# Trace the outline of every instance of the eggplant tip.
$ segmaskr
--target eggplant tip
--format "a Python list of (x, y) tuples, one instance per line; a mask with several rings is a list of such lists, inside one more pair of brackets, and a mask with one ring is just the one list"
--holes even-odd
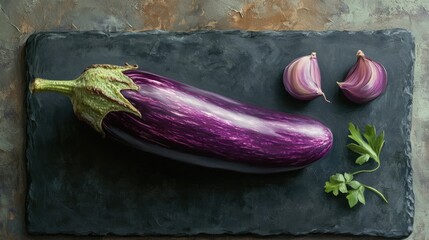
[(39, 78), (35, 78), (29, 85), (29, 89), (30, 93), (32, 93), (36, 92), (38, 83), (39, 82)]
[(33, 87), (34, 83), (32, 83), (34, 82), (30, 83), (29, 88), (30, 89), (28, 89), (30, 93), (33, 93), (34, 85)]

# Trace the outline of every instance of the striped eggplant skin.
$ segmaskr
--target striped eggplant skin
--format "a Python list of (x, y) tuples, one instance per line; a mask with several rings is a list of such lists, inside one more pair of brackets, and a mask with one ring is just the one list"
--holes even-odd
[[(242, 163), (262, 167), (279, 167), (292, 170), (304, 167), (324, 157), (331, 150), (333, 143), (333, 136), (330, 129), (317, 120), (304, 116), (277, 112), (241, 103), (216, 94), (193, 87), (152, 73), (135, 70), (129, 70), (122, 72), (127, 76), (138, 86), (138, 90), (121, 90), (122, 95), (139, 111), (141, 115), (120, 111), (109, 112), (102, 121), (102, 127), (106, 135), (125, 143), (129, 142), (129, 135), (136, 141), (153, 143), (159, 146), (204, 157), (218, 158), (226, 161)], [(205, 165), (198, 161), (194, 164)]]

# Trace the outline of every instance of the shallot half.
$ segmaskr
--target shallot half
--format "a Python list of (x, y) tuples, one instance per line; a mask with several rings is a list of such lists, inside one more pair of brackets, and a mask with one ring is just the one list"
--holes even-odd
[(283, 76), (283, 81), (286, 91), (292, 96), (297, 99), (304, 100), (311, 100), (319, 96), (323, 96), (326, 102), (330, 102), (322, 91), (321, 88), (321, 75), (317, 60), (316, 53), (314, 52), (309, 55), (298, 58), (294, 60), (285, 68)]
[(387, 86), (387, 74), (386, 70), (382, 64), (375, 61), (365, 56), (364, 52), (360, 50), (356, 53), (357, 57), (357, 61), (353, 67), (349, 71), (344, 81), (345, 82), (337, 82), (339, 86), (342, 90), (345, 96), (351, 101), (355, 103), (363, 103), (368, 102), (376, 98), (382, 94), (385, 90)]

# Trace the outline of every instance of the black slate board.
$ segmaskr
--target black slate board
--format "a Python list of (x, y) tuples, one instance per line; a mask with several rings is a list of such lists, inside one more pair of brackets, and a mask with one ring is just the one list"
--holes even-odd
[[(258, 175), (242, 174), (187, 165), (135, 150), (101, 137), (94, 131), (74, 117), (70, 102), (66, 97), (50, 93), (27, 96), (27, 152), (28, 166), (27, 229), (31, 234), (44, 234), (191, 235), (203, 233), (210, 234), (253, 234), (262, 235), (324, 233), (403, 237), (411, 234), (414, 211), (414, 201), (412, 189), (410, 136), (414, 51), (414, 40), (410, 33), (399, 29), (371, 32), (271, 32), (211, 31), (184, 33), (159, 32), (119, 33), (88, 32), (84, 33), (38, 33), (29, 37), (26, 48), (28, 82), (37, 76), (52, 79), (74, 79), (89, 65), (96, 63), (122, 64), (126, 62), (139, 65), (141, 69), (169, 77), (237, 100), (280, 111), (310, 115), (327, 124), (334, 132), (335, 146), (327, 157), (302, 170), (270, 175)], [(350, 120), (360, 126), (370, 123), (385, 131), (387, 141), (382, 156), (382, 166), (376, 174), (368, 174), (357, 178), (381, 190), (390, 201), (386, 204), (368, 190), (365, 205), (349, 209), (344, 198), (335, 198), (323, 192), (324, 181), (333, 173), (355, 170), (354, 155), (347, 150), (347, 124)], [(370, 57), (383, 63), (389, 75), (389, 84), (385, 94), (365, 106), (350, 104), (339, 91), (335, 81), (342, 81), (348, 70), (356, 62), (355, 53), (360, 48)], [(294, 100), (284, 92), (281, 80), (283, 69), (292, 59), (312, 52), (317, 51), (324, 89), (332, 104), (325, 103), (321, 97), (308, 103)]]

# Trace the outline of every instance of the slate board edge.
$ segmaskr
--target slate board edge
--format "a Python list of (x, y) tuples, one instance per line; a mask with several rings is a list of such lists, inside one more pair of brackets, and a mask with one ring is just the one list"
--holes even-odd
[(407, 163), (407, 184), (406, 188), (407, 210), (408, 220), (407, 218), (408, 226), (408, 237), (412, 233), (413, 229), (415, 210), (415, 201), (414, 194), (412, 186), (413, 186), (412, 159), (411, 135), (412, 119), (413, 94), (414, 78), (415, 53), (415, 38), (410, 32), (406, 31), (406, 34), (411, 38), (412, 50), (411, 52), (412, 56), (412, 63), (410, 71), (410, 76), (409, 78), (410, 84), (408, 84), (408, 89), (407, 95), (409, 99), (409, 102), (407, 110), (407, 115), (406, 117), (408, 122), (411, 122), (406, 126), (404, 126), (404, 130), (402, 130), (406, 133), (407, 139), (406, 145), (407, 149), (406, 153)]
[[(26, 49), (33, 44), (31, 43), (38, 40), (36, 39), (41, 36), (49, 36), (53, 38), (58, 37), (65, 35), (75, 35), (88, 34), (99, 35), (109, 37), (114, 37), (120, 35), (137, 35), (141, 34), (154, 35), (170, 34), (187, 36), (186, 35), (200, 34), (211, 33), (215, 32), (223, 34), (234, 34), (238, 33), (242, 36), (248, 36), (250, 37), (260, 35), (271, 35), (275, 36), (282, 32), (299, 33), (303, 35), (310, 36), (314, 36), (336, 32), (351, 34), (359, 33), (369, 35), (376, 33), (389, 34), (395, 33), (396, 34), (407, 34), (412, 39), (413, 49), (414, 51), (414, 36), (408, 30), (401, 28), (392, 28), (390, 29), (385, 29), (366, 31), (339, 31), (335, 30), (325, 31), (300, 31), (296, 30), (292, 31), (274, 31), (270, 30), (260, 31), (229, 30), (208, 30), (182, 31), (174, 32), (170, 31), (160, 30), (136, 31), (132, 32), (124, 32), (116, 31), (108, 32), (95, 30), (87, 31), (63, 31), (53, 32), (49, 31), (43, 32), (39, 32), (31, 34), (27, 40), (25, 46)], [(26, 65), (28, 68), (28, 60), (26, 57)], [(413, 59), (415, 59), (414, 52), (413, 53)], [(27, 49), (25, 52), (27, 53)]]
[[(415, 208), (415, 204), (414, 193), (412, 187), (412, 169), (411, 158), (412, 160), (410, 135), (411, 129), (411, 123), (407, 126), (404, 126), (402, 130), (408, 138), (406, 144), (407, 150), (405, 154), (407, 162), (407, 183), (406, 190), (407, 210), (406, 208), (408, 228), (407, 231), (395, 231), (385, 232), (373, 230), (368, 230), (360, 232), (337, 231), (335, 232), (328, 230), (319, 230), (315, 229), (303, 232), (293, 233), (286, 232), (265, 234), (256, 231), (250, 232), (228, 232), (212, 233), (208, 232), (186, 233), (179, 233), (175, 236), (188, 236), (203, 235), (207, 234), (212, 235), (244, 235), (267, 236), (290, 235), (324, 234), (343, 235), (355, 235), (378, 236), (393, 238), (400, 238), (409, 236), (412, 232), (413, 228)], [(29, 169), (29, 153), (28, 149), (32, 149), (32, 144), (29, 140), (30, 138), (29, 134), (31, 129), (30, 109), (27, 103), (30, 97), (29, 84), (32, 80), (34, 76), (30, 75), (32, 67), (28, 52), (36, 43), (38, 38), (43, 36), (58, 37), (65, 35), (76, 35), (85, 34), (104, 35), (107, 37), (114, 37), (119, 35), (150, 34), (168, 34), (173, 33), (168, 31), (154, 30), (150, 31), (134, 32), (114, 32), (92, 31), (60, 32), (40, 32), (32, 34), (26, 41), (25, 50), (25, 76), (27, 77), (25, 89), (25, 100), (27, 117), (26, 150), (27, 169)], [(411, 82), (406, 92), (409, 102), (406, 119), (411, 122), (412, 116), (412, 100), (414, 72), (415, 54), (415, 42), (414, 37), (409, 31), (399, 28), (385, 29), (370, 31), (283, 31), (284, 32), (291, 32), (302, 33), (303, 35), (314, 36), (335, 32), (341, 32), (349, 34), (353, 34), (358, 32), (369, 35), (374, 33), (381, 34), (404, 34), (405, 37), (411, 38), (412, 50), (412, 62), (409, 81)], [(188, 32), (174, 32), (174, 34), (179, 35), (204, 34), (205, 33), (218, 32), (224, 34), (234, 34), (238, 33), (243, 36), (255, 36), (260, 34), (277, 35), (277, 33), (282, 31), (255, 31), (231, 30), (199, 30)], [(124, 236), (120, 234), (108, 232), (94, 234), (93, 232), (81, 233), (49, 232), (48, 235), (77, 235), (81, 236), (92, 235), (111, 235)], [(31, 193), (31, 177), (27, 173), (27, 179), (26, 216), (26, 224), (29, 220), (28, 211), (29, 196)], [(28, 228), (28, 224), (25, 225), (28, 233), (36, 235), (46, 235), (46, 233), (41, 233)], [(171, 236), (160, 234), (145, 234), (145, 236)], [(127, 235), (144, 235), (137, 232), (134, 234)]]

